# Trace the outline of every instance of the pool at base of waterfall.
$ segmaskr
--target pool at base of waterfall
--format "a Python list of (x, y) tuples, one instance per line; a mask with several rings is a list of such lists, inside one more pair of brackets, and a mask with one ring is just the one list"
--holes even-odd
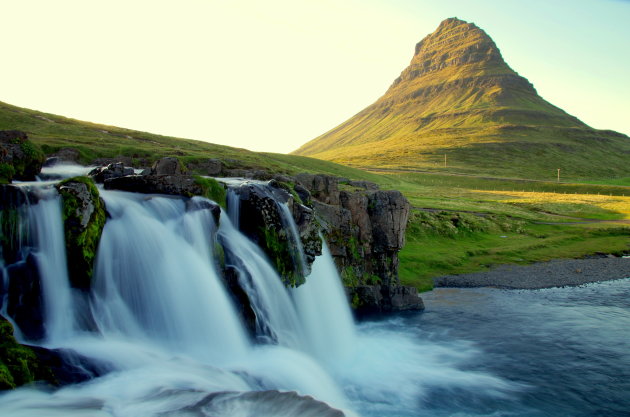
[[(86, 383), (54, 391), (25, 388), (0, 396), (0, 415), (7, 416), (176, 416), (303, 416), (342, 416), (341, 411), (320, 401), (317, 395), (307, 396), (292, 393), (292, 382), (307, 390), (303, 380), (308, 380), (314, 392), (322, 389), (325, 384), (338, 385), (343, 393), (345, 415), (402, 417), (421, 416), (625, 416), (630, 407), (630, 337), (630, 279), (585, 285), (581, 287), (534, 290), (461, 289), (439, 289), (425, 295), (427, 312), (392, 316), (358, 324), (356, 344), (347, 355), (322, 366), (330, 379), (312, 371), (319, 367), (308, 355), (276, 346), (262, 346), (252, 351), (248, 361), (216, 367), (184, 357), (168, 357), (154, 347), (109, 342), (112, 356), (125, 354), (134, 367), (112, 373)], [(96, 354), (101, 347), (90, 339), (76, 339), (79, 350)]]

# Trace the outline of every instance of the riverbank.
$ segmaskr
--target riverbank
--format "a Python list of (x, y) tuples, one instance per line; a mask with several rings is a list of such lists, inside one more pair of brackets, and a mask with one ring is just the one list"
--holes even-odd
[(630, 278), (630, 258), (624, 257), (601, 257), (599, 258), (573, 259), (558, 259), (546, 262), (540, 262), (527, 265), (499, 265), (486, 271), (456, 275), (448, 275), (433, 278), (434, 287), (490, 287), (510, 289), (535, 289), (570, 286), (576, 286), (588, 283), (626, 278)]

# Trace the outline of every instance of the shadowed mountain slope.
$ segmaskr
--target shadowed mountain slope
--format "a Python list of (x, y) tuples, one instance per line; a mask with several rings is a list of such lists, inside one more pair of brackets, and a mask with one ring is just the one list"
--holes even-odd
[(381, 98), (349, 120), (299, 148), (294, 153), (356, 166), (440, 170), (538, 178), (550, 178), (559, 167), (571, 177), (593, 177), (627, 175), (630, 155), (630, 138), (617, 132), (596, 130), (541, 98), (528, 80), (519, 75), (506, 64), (493, 40), (474, 24), (451, 18), (442, 22), (436, 31), (417, 43), (412, 61)]

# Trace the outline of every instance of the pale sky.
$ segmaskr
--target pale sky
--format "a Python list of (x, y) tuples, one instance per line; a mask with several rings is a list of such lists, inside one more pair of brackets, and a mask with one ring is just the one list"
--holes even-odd
[(3, 63), (0, 67), (0, 101), (82, 120), (263, 151), (288, 152), (339, 124), (379, 98), (411, 60), (415, 44), (438, 27), (441, 20), (454, 16), (477, 24), (493, 38), (510, 66), (533, 83), (541, 96), (597, 129), (613, 129), (630, 135), (630, 1), (620, 0), (438, 0), (262, 0), (106, 0), (0, 0), (1, 31)]

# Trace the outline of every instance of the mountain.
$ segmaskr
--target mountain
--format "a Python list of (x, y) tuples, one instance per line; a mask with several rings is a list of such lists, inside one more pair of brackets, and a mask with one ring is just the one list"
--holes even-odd
[(508, 66), (495, 43), (484, 31), (473, 24), (452, 17), (442, 22), (436, 30), (417, 44), (411, 62), (380, 99), (342, 124), (305, 144), (292, 153), (363, 167), (434, 169), (539, 178), (554, 176), (558, 167), (574, 178), (627, 175), (630, 155), (630, 138), (617, 132), (596, 130), (541, 98), (531, 83)]

